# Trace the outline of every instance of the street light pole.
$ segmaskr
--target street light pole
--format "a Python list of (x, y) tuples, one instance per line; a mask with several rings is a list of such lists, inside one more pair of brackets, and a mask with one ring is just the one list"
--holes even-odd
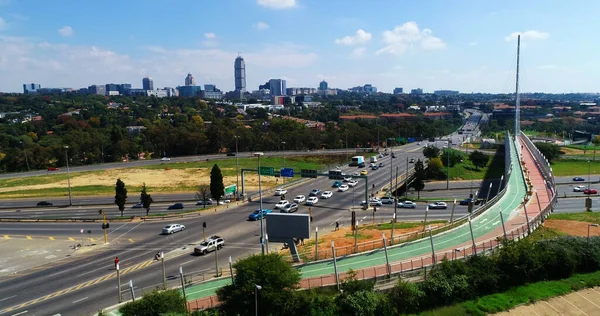
[(65, 149), (66, 149), (65, 153), (66, 157), (66, 162), (68, 178), (68, 188), (69, 202), (69, 206), (72, 206), (72, 198), (70, 180), (70, 176), (69, 161), (68, 152), (69, 146), (65, 145), (64, 148)]
[(239, 170), (238, 155), (239, 157), (238, 150), (238, 140), (239, 136), (236, 135), (235, 137), (236, 155), (236, 201), (239, 200)]
[[(393, 186), (393, 179), (392, 175), (393, 167), (393, 155), (391, 159), (390, 157), (390, 188), (389, 190), (391, 194)], [(392, 138), (388, 138), (389, 141), (391, 141), (394, 139)], [(392, 153), (391, 154), (393, 153), (393, 149), (391, 149)]]
[(587, 241), (589, 244), (590, 236), (590, 227), (599, 227), (599, 224), (588, 224), (588, 228)]
[[(283, 168), (285, 168), (285, 146), (286, 142), (284, 141), (281, 142), (282, 146), (282, 150), (283, 162)], [(282, 180), (282, 184), (285, 184), (285, 177), (281, 176)]]
[(447, 176), (446, 189), (449, 190), (449, 173), (450, 155), (450, 140), (448, 140), (447, 143)]
[(469, 168), (471, 175), (470, 194), (470, 197), (473, 198), (473, 172), (470, 166), (463, 161), (465, 160), (461, 160), (461, 162), (465, 163), (465, 165)]
[(255, 316), (258, 316), (258, 304), (257, 300), (258, 296), (258, 291), (262, 289), (263, 288), (259, 285), (256, 285), (255, 283)]
[(258, 158), (258, 173), (259, 191), (260, 213), (260, 220), (261, 252), (263, 256), (265, 253), (264, 226), (263, 225), (264, 216), (263, 211), (262, 185), (261, 184), (260, 162), (260, 157), (264, 155), (265, 154), (261, 152), (257, 152), (253, 155)]

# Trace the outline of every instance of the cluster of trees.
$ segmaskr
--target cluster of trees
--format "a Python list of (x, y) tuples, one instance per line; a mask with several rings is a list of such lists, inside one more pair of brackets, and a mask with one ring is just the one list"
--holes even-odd
[[(355, 315), (370, 316), (411, 314), (476, 298), (494, 293), (503, 292), (515, 287), (536, 281), (564, 279), (576, 273), (600, 271), (600, 238), (596, 237), (589, 239), (567, 236), (551, 240), (533, 241), (526, 239), (519, 242), (508, 241), (492, 255), (476, 255), (464, 260), (449, 261), (444, 260), (429, 271), (424, 282), (410, 283), (400, 279), (392, 289), (385, 291), (374, 291), (374, 282), (356, 280), (354, 273), (350, 273), (351, 277), (342, 282), (340, 291), (330, 288), (296, 291), (300, 277), (299, 272), (277, 254), (254, 255), (234, 263), (236, 272), (233, 283), (216, 291), (222, 305), (216, 309), (195, 313), (195, 315), (246, 315), (255, 309), (255, 294), (257, 294), (258, 310), (260, 315), (283, 315), (292, 316), (321, 315)], [(170, 310), (166, 307), (171, 303), (156, 299), (152, 294), (149, 299), (159, 303), (151, 314), (133, 306), (150, 306), (142, 303), (146, 298), (126, 305), (119, 310), (124, 315), (187, 315), (181, 311), (181, 298), (170, 298), (179, 305)], [(169, 297), (173, 296), (172, 292), (166, 292)], [(166, 314), (170, 312), (178, 312), (178, 314)]]
[(555, 144), (549, 143), (536, 142), (534, 144), (538, 149), (546, 158), (550, 163), (560, 158), (561, 155), (563, 154), (559, 146)]
[[(283, 141), (287, 150), (299, 150), (323, 148), (368, 147), (389, 137), (429, 137), (445, 135), (459, 127), (462, 121), (458, 113), (450, 120), (432, 120), (420, 115), (414, 122), (389, 122), (384, 120), (339, 122), (340, 107), (326, 101), (323, 106), (315, 109), (293, 106), (289, 106), (279, 114), (326, 122), (325, 130), (314, 129), (296, 121), (272, 116), (264, 109), (250, 109), (244, 115), (233, 105), (208, 102), (195, 98), (116, 97), (70, 95), (56, 96), (22, 95), (0, 95), (0, 111), (6, 115), (0, 119), (0, 171), (9, 172), (65, 166), (67, 157), (70, 165), (77, 165), (139, 159), (141, 153), (146, 157), (174, 156), (213, 153), (235, 149), (235, 135), (239, 136), (239, 151), (263, 150), (279, 150)], [(373, 109), (367, 106), (362, 111)]]

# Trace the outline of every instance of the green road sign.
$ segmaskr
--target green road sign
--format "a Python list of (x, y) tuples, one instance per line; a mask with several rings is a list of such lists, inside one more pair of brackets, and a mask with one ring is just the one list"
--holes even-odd
[(237, 191), (237, 187), (234, 183), (233, 185), (228, 185), (230, 186), (225, 187), (225, 194), (232, 194)]
[(273, 167), (262, 167), (261, 165), (260, 170), (260, 174), (263, 175), (269, 176), (273, 176), (275, 175)]
[(317, 178), (317, 170), (303, 169), (301, 171), (301, 177), (316, 178)]

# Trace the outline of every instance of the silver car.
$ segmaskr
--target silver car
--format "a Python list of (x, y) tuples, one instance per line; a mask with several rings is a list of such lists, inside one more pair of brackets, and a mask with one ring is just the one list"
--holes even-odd
[(166, 235), (175, 233), (176, 232), (184, 231), (185, 230), (185, 226), (180, 224), (169, 224), (162, 229), (162, 234)]

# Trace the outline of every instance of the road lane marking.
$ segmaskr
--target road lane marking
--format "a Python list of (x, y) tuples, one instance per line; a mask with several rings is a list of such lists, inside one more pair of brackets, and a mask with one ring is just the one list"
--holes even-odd
[(27, 236), (25, 237), (29, 240), (32, 240), (32, 237), (31, 236)]
[(27, 310), (16, 314), (11, 315), (14, 316), (21, 315), (27, 313), (28, 311)]
[(51, 236), (47, 237), (50, 239), (48, 240), (55, 240), (55, 238)]
[(86, 297), (72, 302), (74, 304), (75, 304), (84, 300), (88, 299), (88, 297)]
[(18, 295), (14, 295), (12, 296), (1, 299), (0, 298), (0, 302), (3, 301), (8, 300), (8, 299), (16, 297)]
[(129, 241), (132, 243), (134, 243), (134, 240), (130, 238)]
[(181, 266), (186, 265), (186, 264), (194, 262), (194, 260), (190, 260), (190, 261), (185, 262), (181, 264)]
[(10, 239), (9, 235), (4, 235), (4, 239)]
[(76, 240), (72, 237), (68, 237), (68, 240), (70, 241), (74, 241)]

